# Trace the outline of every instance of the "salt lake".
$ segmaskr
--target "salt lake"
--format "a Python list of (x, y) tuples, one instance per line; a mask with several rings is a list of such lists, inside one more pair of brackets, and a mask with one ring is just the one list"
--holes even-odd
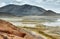
[[(19, 26), (26, 26), (35, 27), (36, 24), (31, 24), (33, 23), (28, 24), (24, 24), (21, 22), (20, 21), (24, 19), (18, 18), (0, 18), (1, 19), (8, 21), (14, 25)], [(60, 26), (60, 18), (58, 19), (54, 22), (46, 22), (40, 23), (48, 26)]]

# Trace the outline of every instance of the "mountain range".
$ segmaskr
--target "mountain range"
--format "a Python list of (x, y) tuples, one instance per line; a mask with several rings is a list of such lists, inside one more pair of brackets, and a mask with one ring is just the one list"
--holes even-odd
[(5, 6), (0, 8), (0, 16), (1, 14), (4, 15), (8, 14), (9, 17), (10, 15), (13, 16), (56, 16), (60, 15), (60, 14), (58, 14), (55, 12), (51, 10), (46, 10), (40, 7), (31, 5), (26, 4), (22, 5), (18, 5), (10, 4)]

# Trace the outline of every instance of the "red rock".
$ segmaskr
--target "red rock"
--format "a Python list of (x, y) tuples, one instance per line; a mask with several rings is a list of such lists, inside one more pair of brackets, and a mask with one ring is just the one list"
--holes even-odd
[(21, 32), (19, 28), (18, 28), (12, 24), (6, 21), (2, 20), (0, 20), (0, 32), (4, 32), (9, 34), (18, 35), (16, 36), (24, 37), (25, 35), (25, 33)]

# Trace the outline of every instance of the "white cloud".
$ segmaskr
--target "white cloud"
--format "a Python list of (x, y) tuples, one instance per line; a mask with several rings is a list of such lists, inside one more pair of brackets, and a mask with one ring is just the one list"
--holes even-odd
[(15, 1), (19, 2), (23, 0), (15, 0)]
[(0, 3), (0, 7), (5, 6), (7, 4), (3, 2), (4, 3)]

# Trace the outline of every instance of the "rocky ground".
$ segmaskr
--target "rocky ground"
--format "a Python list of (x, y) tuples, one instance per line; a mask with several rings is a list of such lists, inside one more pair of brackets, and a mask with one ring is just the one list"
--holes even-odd
[[(20, 28), (19, 28), (12, 24), (6, 21), (2, 20), (0, 20), (0, 39), (45, 39), (45, 38), (41, 36), (43, 35), (38, 36), (40, 35), (34, 34), (30, 31)], [(46, 39), (47, 39), (47, 38), (46, 37)]]

